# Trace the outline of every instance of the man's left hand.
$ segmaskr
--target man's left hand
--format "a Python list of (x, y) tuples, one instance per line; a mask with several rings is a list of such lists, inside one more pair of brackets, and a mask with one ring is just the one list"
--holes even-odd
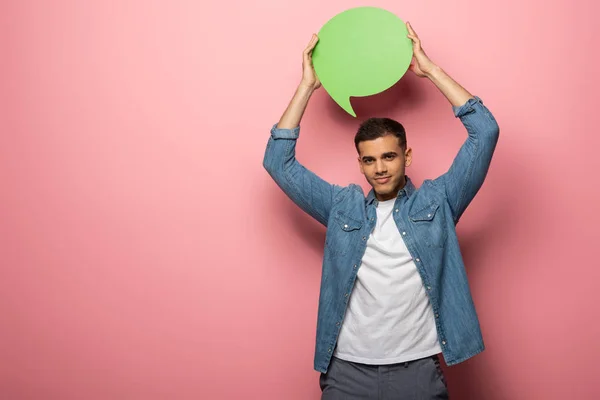
[(412, 40), (413, 44), (413, 58), (409, 67), (410, 70), (414, 72), (417, 76), (422, 77), (428, 77), (434, 70), (437, 66), (433, 63), (423, 50), (420, 39), (408, 21), (406, 24), (409, 33), (407, 36)]

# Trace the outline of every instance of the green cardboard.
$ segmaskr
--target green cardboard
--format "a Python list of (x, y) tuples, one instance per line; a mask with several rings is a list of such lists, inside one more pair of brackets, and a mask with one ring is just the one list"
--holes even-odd
[(357, 7), (345, 11), (336, 15), (325, 24), (318, 33), (319, 39), (312, 56), (315, 72), (325, 89), (338, 105), (351, 115), (357, 117), (350, 103), (350, 97), (361, 97), (373, 95), (384, 91), (394, 85), (408, 70), (413, 54), (412, 40), (407, 37), (408, 31), (404, 22), (392, 12), (376, 7)]

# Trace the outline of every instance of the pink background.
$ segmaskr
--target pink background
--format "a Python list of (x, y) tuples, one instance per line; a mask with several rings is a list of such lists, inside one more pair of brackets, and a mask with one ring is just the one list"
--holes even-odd
[[(366, 4), (384, 7), (413, 23), (429, 56), (472, 92), (482, 97), (501, 124), (501, 137), (487, 181), (458, 226), (462, 247), (487, 347), (484, 353), (447, 371), (451, 396), (456, 399), (599, 399), (597, 358), (600, 354), (599, 281), (598, 209), (598, 77), (596, 57), (598, 5), (589, 0), (568, 7), (569, 1), (432, 1), (410, 2), (307, 1), (168, 2), (128, 0), (119, 2), (45, 1), (5, 1), (0, 4), (0, 390), (1, 399), (319, 399), (318, 374), (312, 368), (324, 228), (306, 216), (282, 194), (261, 166), (270, 126), (278, 120), (301, 76), (301, 52), (311, 36), (333, 15), (348, 8)], [(443, 96), (428, 82), (409, 75), (385, 94), (353, 102), (360, 118), (383, 114), (404, 122), (415, 161), (408, 171), (417, 185), (446, 171), (466, 135)], [(330, 182), (366, 184), (357, 167), (352, 138), (359, 121), (343, 113), (322, 89), (314, 97), (305, 116), (298, 154), (300, 161)]]

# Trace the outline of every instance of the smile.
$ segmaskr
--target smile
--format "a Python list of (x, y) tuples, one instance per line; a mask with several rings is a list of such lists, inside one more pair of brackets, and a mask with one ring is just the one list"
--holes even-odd
[(375, 178), (375, 181), (381, 184), (384, 184), (388, 182), (388, 181), (392, 178), (388, 176), (388, 177)]

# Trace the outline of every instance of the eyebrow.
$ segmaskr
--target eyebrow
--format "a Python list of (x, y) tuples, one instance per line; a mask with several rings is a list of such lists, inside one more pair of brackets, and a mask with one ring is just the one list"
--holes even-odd
[[(392, 156), (396, 156), (399, 154), (395, 152), (387, 152), (382, 154), (382, 157)], [(364, 161), (366, 161), (371, 160), (376, 158), (372, 156), (363, 156), (362, 159)]]

